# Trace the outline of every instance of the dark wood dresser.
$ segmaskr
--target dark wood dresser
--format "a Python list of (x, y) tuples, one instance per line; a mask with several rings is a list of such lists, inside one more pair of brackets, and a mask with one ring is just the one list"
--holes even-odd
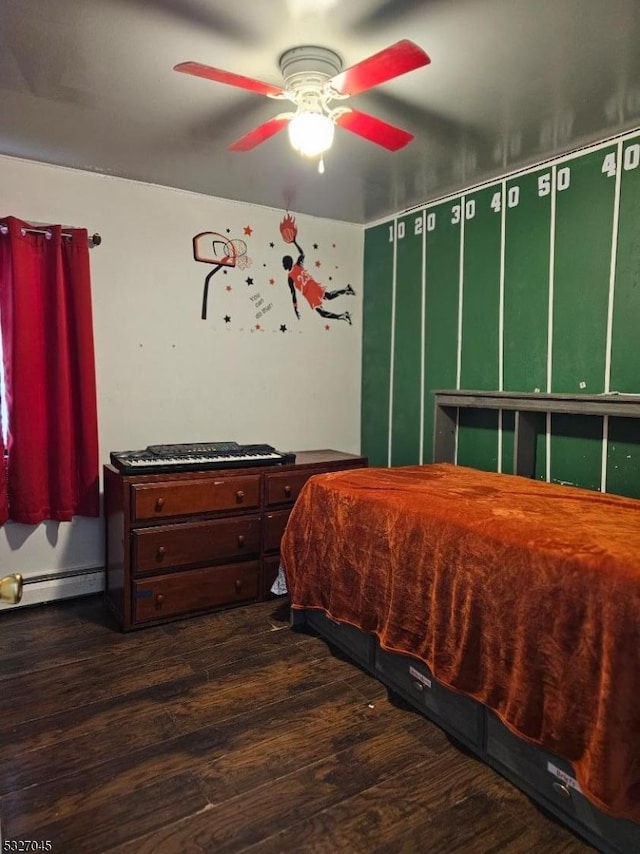
[(142, 628), (170, 620), (267, 599), (278, 571), (280, 542), (291, 508), (305, 482), (314, 474), (367, 466), (365, 457), (329, 450), (296, 452), (296, 464), (147, 475), (124, 475), (111, 465), (104, 466), (104, 503), (106, 555), (106, 597), (123, 630)]

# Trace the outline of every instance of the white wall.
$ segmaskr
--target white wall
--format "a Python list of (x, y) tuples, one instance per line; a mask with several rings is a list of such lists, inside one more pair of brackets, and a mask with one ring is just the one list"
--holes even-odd
[[(110, 451), (138, 448), (157, 443), (217, 440), (270, 443), (279, 449), (331, 448), (359, 452), (363, 230), (360, 226), (297, 215), (298, 241), (306, 252), (305, 266), (329, 289), (351, 283), (357, 293), (324, 303), (332, 311), (351, 310), (354, 324), (324, 320), (299, 298), (300, 321), (293, 312), (281, 258), (290, 252), (277, 227), (285, 212), (109, 177), (0, 156), (1, 215), (14, 215), (30, 222), (83, 226), (102, 235), (103, 243), (91, 250), (91, 259), (101, 463), (108, 462)], [(46, 523), (32, 527), (8, 522), (0, 532), (0, 573), (22, 572), (26, 582), (24, 604), (101, 588), (104, 557), (103, 521), (78, 517), (71, 523)], [(217, 272), (210, 282), (207, 321), (200, 318), (204, 278), (212, 267), (193, 260), (192, 237), (202, 231), (228, 232), (229, 236), (246, 240), (251, 267)], [(250, 297), (257, 293), (271, 309), (259, 319)], [(64, 578), (65, 570), (94, 570), (83, 577)]]

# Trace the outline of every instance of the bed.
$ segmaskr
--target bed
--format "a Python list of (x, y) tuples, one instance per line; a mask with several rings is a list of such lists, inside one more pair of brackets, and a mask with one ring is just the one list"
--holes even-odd
[(520, 476), (484, 472), (445, 462), (422, 466), (362, 469), (316, 476), (306, 483), (290, 516), (281, 547), (294, 627), (306, 626), (322, 634), (605, 853), (624, 854), (640, 850), (640, 500), (543, 482)]

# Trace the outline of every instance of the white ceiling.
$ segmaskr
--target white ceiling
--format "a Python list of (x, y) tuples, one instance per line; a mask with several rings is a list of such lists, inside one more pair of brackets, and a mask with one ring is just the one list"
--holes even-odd
[[(232, 0), (0, 0), (0, 153), (362, 224), (640, 124), (640, 0)], [(415, 133), (414, 142), (394, 154), (339, 128), (323, 175), (293, 152), (284, 131), (248, 153), (229, 153), (225, 146), (283, 109), (279, 102), (233, 87), (173, 72), (175, 63), (192, 60), (281, 85), (278, 58), (288, 47), (315, 43), (338, 51), (346, 68), (406, 37), (416, 42), (430, 54), (433, 63), (352, 98), (351, 105)]]

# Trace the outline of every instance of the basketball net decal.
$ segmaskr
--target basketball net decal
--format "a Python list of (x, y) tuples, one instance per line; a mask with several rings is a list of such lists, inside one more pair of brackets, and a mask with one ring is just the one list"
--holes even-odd
[(247, 244), (243, 239), (226, 237), (221, 234), (211, 231), (199, 233), (193, 237), (193, 251), (194, 259), (198, 262), (214, 265), (205, 278), (203, 292), (201, 319), (207, 320), (209, 284), (211, 279), (221, 268), (231, 268), (236, 267), (242, 270), (249, 268), (252, 262), (247, 253)]

